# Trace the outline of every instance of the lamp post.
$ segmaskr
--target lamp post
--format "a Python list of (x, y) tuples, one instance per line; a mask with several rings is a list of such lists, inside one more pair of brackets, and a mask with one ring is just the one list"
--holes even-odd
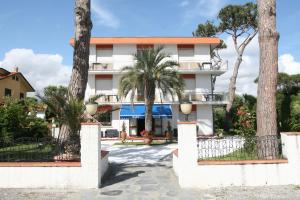
[(182, 102), (180, 105), (181, 112), (186, 115), (186, 116), (185, 120), (188, 121), (188, 116), (192, 111), (192, 102), (186, 101), (188, 102)]

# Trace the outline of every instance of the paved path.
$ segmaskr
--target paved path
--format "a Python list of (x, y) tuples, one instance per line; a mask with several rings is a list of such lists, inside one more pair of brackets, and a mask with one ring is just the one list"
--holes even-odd
[(116, 146), (111, 146), (111, 143), (104, 143), (103, 148), (111, 151), (110, 154), (110, 173), (106, 175), (102, 188), (97, 190), (68, 190), (46, 189), (0, 189), (0, 199), (12, 199), (16, 200), (21, 199), (70, 199), (74, 200), (79, 199), (110, 199), (131, 200), (172, 199), (192, 200), (195, 199), (260, 199), (291, 199), (295, 200), (300, 199), (300, 186), (255, 187), (234, 187), (203, 190), (181, 189), (177, 182), (177, 177), (174, 175), (171, 164), (171, 156), (168, 156), (175, 146), (133, 146), (124, 147)]

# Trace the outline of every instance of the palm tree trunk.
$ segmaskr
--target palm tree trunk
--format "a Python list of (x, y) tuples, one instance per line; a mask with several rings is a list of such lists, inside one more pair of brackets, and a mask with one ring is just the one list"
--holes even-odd
[(146, 105), (145, 120), (145, 130), (149, 132), (153, 131), (152, 130), (152, 111), (153, 103), (151, 103), (147, 102)]
[(75, 38), (73, 58), (73, 66), (71, 78), (69, 85), (68, 90), (69, 95), (79, 100), (83, 100), (84, 98), (86, 87), (88, 77), (89, 63), (89, 51), (91, 32), (92, 27), (90, 7), (90, 0), (76, 0), (75, 5)]
[[(257, 136), (277, 135), (277, 124), (276, 101), (276, 88), (277, 84), (278, 64), (278, 46), (279, 34), (276, 30), (276, 0), (258, 0), (258, 12), (259, 18), (258, 22), (259, 34), (260, 58), (260, 65), (258, 85), (257, 106)], [(261, 150), (264, 152), (273, 150), (264, 144), (264, 149)], [(267, 152), (268, 155), (273, 155), (275, 154)], [(274, 152), (277, 150), (273, 148)]]

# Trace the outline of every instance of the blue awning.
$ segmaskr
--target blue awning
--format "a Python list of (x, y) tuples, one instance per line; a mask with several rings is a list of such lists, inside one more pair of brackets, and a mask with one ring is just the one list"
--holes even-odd
[[(122, 105), (120, 113), (120, 117), (121, 119), (138, 118), (145, 118), (145, 105)], [(153, 104), (152, 112), (153, 118), (172, 118), (172, 113), (170, 104), (155, 104), (154, 106)]]

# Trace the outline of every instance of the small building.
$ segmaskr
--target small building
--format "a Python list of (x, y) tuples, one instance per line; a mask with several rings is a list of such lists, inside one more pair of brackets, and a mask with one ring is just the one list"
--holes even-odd
[[(189, 120), (197, 122), (198, 132), (199, 135), (211, 135), (214, 133), (213, 126), (213, 106), (220, 105), (224, 106), (228, 103), (227, 94), (223, 91), (214, 91), (213, 86), (213, 78), (224, 74), (227, 70), (227, 62), (222, 62), (218, 67), (214, 67), (211, 52), (222, 41), (218, 38), (177, 37), (92, 37), (90, 43), (90, 47), (88, 80), (85, 97), (86, 99), (97, 94), (106, 94), (98, 100), (99, 106), (111, 109), (114, 112), (110, 112), (100, 121), (103, 125), (102, 130), (113, 129), (121, 130), (123, 122), (125, 122), (127, 133), (132, 136), (139, 136), (144, 129), (145, 108), (144, 101), (137, 95), (132, 105), (129, 97), (118, 97), (119, 78), (125, 73), (121, 69), (126, 66), (133, 66), (135, 62), (133, 55), (137, 53), (140, 49), (153, 48), (162, 45), (164, 46), (163, 52), (169, 54), (171, 59), (179, 63), (177, 70), (184, 80), (185, 84), (183, 99), (192, 102), (192, 112), (189, 117)], [(177, 126), (177, 122), (185, 119), (185, 115), (180, 110), (180, 101), (176, 98), (173, 100), (170, 96), (161, 98), (160, 92), (157, 89), (156, 94), (155, 103), (153, 107), (153, 129), (156, 136), (162, 135), (167, 128), (169, 123), (176, 132)], [(74, 38), (69, 42), (74, 46)]]
[(22, 74), (23, 73), (19, 72), (17, 67), (16, 66), (12, 72), (8, 71), (3, 68), (0, 68), (0, 103), (3, 102), (4, 98), (7, 97), (11, 97), (15, 99), (22, 99), (26, 97), (27, 96), (27, 92), (34, 92), (35, 90)]

